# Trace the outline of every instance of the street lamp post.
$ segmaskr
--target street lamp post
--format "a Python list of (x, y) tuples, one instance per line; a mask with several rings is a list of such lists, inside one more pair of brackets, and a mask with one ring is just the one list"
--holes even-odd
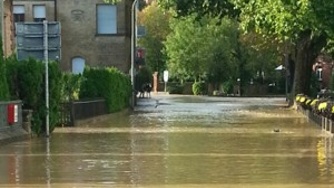
[(137, 11), (136, 6), (138, 2), (138, 0), (134, 0), (131, 7), (131, 65), (130, 72), (132, 89), (131, 100), (131, 107), (134, 108), (135, 104), (135, 96), (134, 89), (135, 91), (134, 84), (134, 70), (135, 56), (136, 38), (136, 15)]

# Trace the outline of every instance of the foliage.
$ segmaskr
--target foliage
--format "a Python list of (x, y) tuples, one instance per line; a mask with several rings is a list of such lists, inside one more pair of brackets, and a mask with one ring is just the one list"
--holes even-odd
[(151, 70), (161, 72), (166, 68), (165, 61), (166, 63), (166, 56), (162, 52), (164, 48), (163, 42), (165, 41), (167, 36), (170, 32), (169, 23), (170, 13), (165, 11), (157, 6), (158, 5), (154, 2), (148, 6), (144, 9), (138, 14), (138, 25), (143, 25), (146, 30), (146, 35), (139, 39), (139, 45), (145, 49), (145, 59), (146, 65), (150, 67)]
[(140, 91), (141, 90), (143, 85), (146, 83), (152, 83), (152, 72), (149, 67), (141, 67), (138, 73), (135, 77), (135, 89), (136, 91)]
[(231, 80), (227, 80), (229, 81), (224, 82), (221, 86), (223, 93), (228, 94), (232, 93), (233, 91), (233, 81)]
[(241, 10), (241, 14), (240, 17), (242, 28), (247, 31), (255, 31), (266, 38), (273, 38), (282, 43), (286, 46), (286, 53), (291, 52), (289, 53), (295, 52), (296, 60), (295, 89), (295, 93), (308, 93), (310, 88), (311, 68), (312, 64), (318, 54), (326, 45), (327, 40), (333, 36), (333, 31), (334, 21), (331, 19), (334, 15), (334, 3), (330, 0), (325, 0), (320, 3), (314, 0), (298, 0), (294, 1), (278, 0), (252, 0), (251, 2), (244, 0), (233, 0), (237, 8)]
[[(45, 99), (45, 74), (44, 63), (33, 59), (30, 59), (19, 62), (13, 57), (9, 57), (6, 61), (7, 71), (7, 78), (10, 88), (10, 92), (13, 99), (21, 99), (23, 103), (23, 108), (33, 110), (32, 129), (37, 135), (39, 135), (45, 132), (45, 118), (47, 113)], [(53, 131), (57, 123), (59, 116), (59, 107), (61, 92), (62, 79), (60, 68), (56, 62), (51, 62), (53, 63), (49, 63), (49, 104), (50, 126), (50, 131)]]
[(19, 71), (19, 67), (20, 65), (17, 60), (15, 55), (12, 55), (5, 59), (6, 64), (7, 76), (7, 80), (9, 88), (10, 99), (13, 100), (20, 100), (19, 91), (19, 75), (18, 77)]
[(79, 95), (81, 78), (81, 74), (63, 73), (63, 80), (62, 95), (61, 100), (65, 102), (65, 101), (69, 102), (68, 101), (78, 100), (79, 99)]
[(206, 84), (203, 82), (194, 82), (192, 86), (192, 90), (194, 95), (201, 95), (206, 94)]
[[(61, 91), (64, 85), (62, 77), (62, 73), (60, 69), (59, 64), (56, 62), (51, 62), (48, 67), (49, 83), (49, 117), (50, 121), (49, 123), (50, 127), (50, 131), (52, 132), (59, 121), (60, 116), (59, 111), (60, 113), (60, 106), (61, 98), (62, 94)], [(45, 75), (42, 76), (45, 77)]]
[(221, 18), (225, 16), (237, 17), (239, 14), (239, 10), (234, 7), (230, 0), (195, 0), (197, 1), (191, 0), (157, 0), (160, 6), (165, 8), (166, 9), (174, 9), (178, 16), (181, 17), (190, 15), (194, 13), (196, 13), (198, 18), (200, 18), (207, 15), (215, 17), (217, 16)]
[[(0, 101), (5, 101), (9, 100), (9, 90), (6, 75), (6, 68), (5, 63), (3, 58), (2, 43), (0, 40), (0, 47), (1, 45), (0, 54)], [(0, 36), (1, 38), (1, 34)]]
[(183, 94), (184, 86), (183, 84), (169, 84), (166, 89), (169, 93), (170, 94)]
[(201, 79), (209, 77), (211, 80), (220, 81), (226, 80), (230, 76), (236, 73), (236, 64), (233, 52), (236, 47), (238, 33), (237, 28), (237, 24), (231, 20), (226, 18), (222, 19), (206, 17), (196, 22), (196, 15), (172, 20), (171, 24), (172, 32), (168, 35), (166, 43), (166, 52), (168, 56), (168, 69), (171, 73), (171, 77), (176, 77), (182, 80), (188, 79), (190, 76), (195, 80)]
[(83, 74), (81, 83), (79, 97), (80, 99), (89, 98), (96, 98), (101, 97), (105, 99), (109, 112), (115, 112), (120, 110), (128, 106), (131, 93), (131, 83), (130, 78), (121, 72), (117, 69), (113, 67), (109, 68), (92, 68), (86, 67)]

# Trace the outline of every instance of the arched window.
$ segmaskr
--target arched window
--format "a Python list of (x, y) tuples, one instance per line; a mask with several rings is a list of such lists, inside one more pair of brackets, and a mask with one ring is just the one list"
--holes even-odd
[(82, 74), (84, 70), (85, 64), (85, 59), (81, 57), (76, 57), (72, 59), (72, 73), (75, 74)]

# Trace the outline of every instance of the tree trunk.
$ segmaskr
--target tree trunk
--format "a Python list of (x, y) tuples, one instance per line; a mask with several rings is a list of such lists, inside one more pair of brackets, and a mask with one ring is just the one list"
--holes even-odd
[(312, 66), (317, 56), (320, 52), (322, 48), (326, 45), (327, 39), (327, 35), (323, 34), (317, 37), (313, 36), (311, 31), (307, 30), (302, 33), (300, 39), (297, 44), (296, 49), (296, 54), (295, 75), (294, 80), (293, 89), (291, 93), (289, 105), (293, 105), (294, 97), (297, 94), (306, 94), (306, 95), (310, 94), (310, 88), (312, 72)]

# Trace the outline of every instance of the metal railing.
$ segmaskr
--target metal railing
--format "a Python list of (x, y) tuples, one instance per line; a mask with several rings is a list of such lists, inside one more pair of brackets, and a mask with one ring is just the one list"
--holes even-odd
[(107, 114), (109, 112), (108, 111), (105, 100), (103, 99), (94, 99), (96, 100), (76, 101), (61, 104), (61, 108), (60, 115), (59, 124), (63, 126), (75, 126), (77, 120), (82, 120), (95, 117), (101, 115)]

